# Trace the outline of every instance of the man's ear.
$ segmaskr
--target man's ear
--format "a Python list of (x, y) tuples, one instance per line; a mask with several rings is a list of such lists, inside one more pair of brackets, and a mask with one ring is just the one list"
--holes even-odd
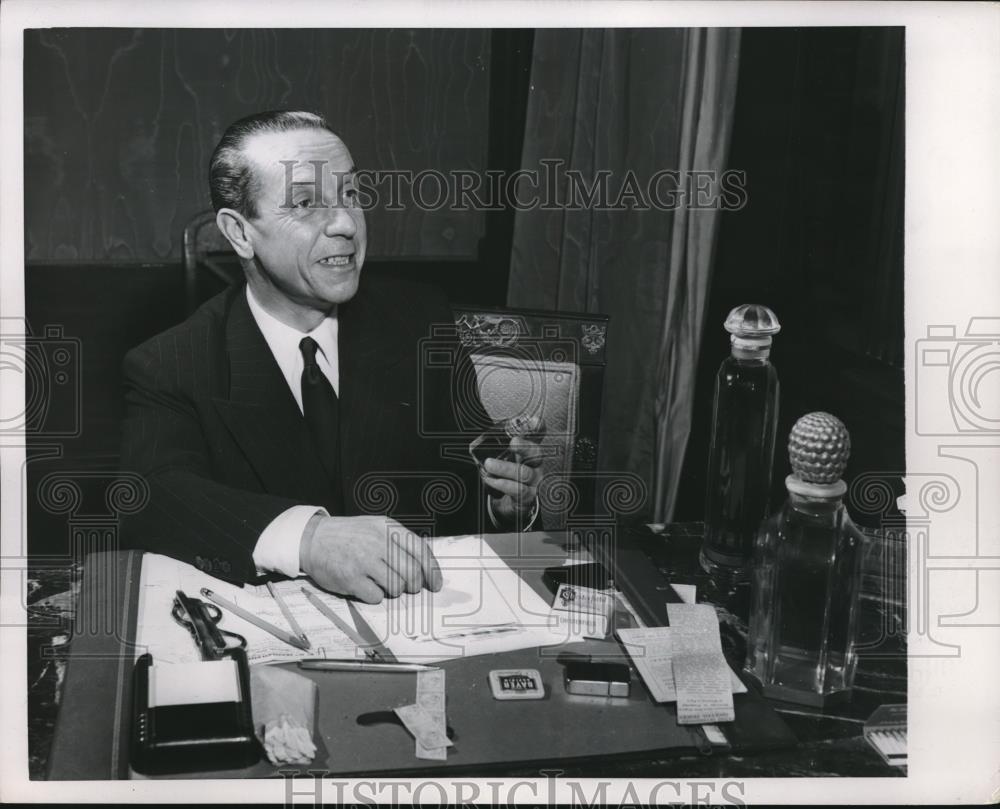
[(230, 243), (239, 257), (247, 260), (254, 259), (254, 249), (248, 233), (250, 226), (244, 216), (235, 210), (227, 208), (222, 208), (217, 212), (216, 221), (218, 228)]

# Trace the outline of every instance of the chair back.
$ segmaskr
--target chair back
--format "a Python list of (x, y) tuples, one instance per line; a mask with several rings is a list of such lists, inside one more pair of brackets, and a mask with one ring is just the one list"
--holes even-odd
[[(564, 529), (568, 510), (591, 512), (594, 504), (594, 471), (596, 467), (606, 349), (607, 315), (490, 308), (461, 305), (453, 307), (459, 340), (470, 352), (476, 371), (480, 397), (489, 416), (496, 422), (519, 416), (541, 416), (547, 429), (542, 440), (544, 480), (541, 499), (542, 519), (546, 530)], [(572, 485), (580, 502), (574, 504), (566, 502), (566, 490), (561, 481)]]
[[(460, 304), (453, 307), (455, 334), (472, 356), (481, 400), (490, 418), (498, 423), (520, 415), (540, 415), (547, 429), (542, 444), (545, 455), (543, 463), (544, 481), (540, 498), (544, 526), (550, 530), (564, 529), (568, 513), (585, 514), (596, 512), (596, 467), (603, 392), (608, 316), (597, 314), (486, 307)], [(184, 229), (183, 242), (186, 305), (189, 313), (210, 296), (244, 279), (240, 262), (216, 224), (214, 211), (205, 211), (195, 216)]]
[(242, 266), (228, 241), (217, 227), (215, 211), (209, 210), (195, 215), (183, 229), (183, 261), (186, 310), (190, 314), (203, 301), (226, 286), (243, 280)]

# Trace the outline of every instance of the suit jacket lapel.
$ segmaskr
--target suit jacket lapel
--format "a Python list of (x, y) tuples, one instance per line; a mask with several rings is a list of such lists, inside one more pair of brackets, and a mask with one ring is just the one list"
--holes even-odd
[(358, 294), (339, 308), (339, 334), (341, 467), (345, 500), (349, 512), (367, 511), (359, 506), (355, 487), (364, 470), (371, 468), (371, 459), (383, 451), (385, 439), (392, 440), (393, 431), (389, 422), (398, 420), (399, 410), (395, 397), (394, 373), (400, 362), (409, 361), (406, 351), (416, 349), (415, 345), (405, 347), (398, 318), (406, 314), (389, 310), (377, 296), (365, 293), (365, 285), (363, 281)]
[(332, 485), (324, 470), (304, 420), (286, 381), (252, 315), (245, 297), (245, 290), (241, 289), (232, 302), (226, 324), (226, 343), (229, 366), (229, 398), (213, 400), (217, 410), (269, 493), (282, 495), (329, 507)]

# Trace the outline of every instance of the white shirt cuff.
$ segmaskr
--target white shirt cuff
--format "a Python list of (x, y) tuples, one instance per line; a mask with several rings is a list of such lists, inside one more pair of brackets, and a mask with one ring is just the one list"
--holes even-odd
[(290, 508), (275, 517), (260, 535), (252, 555), (258, 574), (277, 573), (293, 578), (303, 575), (299, 566), (299, 554), (303, 531), (311, 518), (317, 514), (329, 516), (328, 512), (322, 507), (299, 505)]
[[(521, 532), (527, 532), (531, 530), (535, 523), (540, 513), (540, 502), (536, 497), (528, 523), (517, 530)], [(487, 494), (486, 501), (487, 514), (494, 528), (501, 528), (499, 521), (495, 514), (493, 508), (491, 495)]]

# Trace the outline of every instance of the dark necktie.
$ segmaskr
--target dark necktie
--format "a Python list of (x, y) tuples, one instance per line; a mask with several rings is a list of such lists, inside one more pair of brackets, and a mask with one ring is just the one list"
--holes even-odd
[(343, 513), (343, 501), (339, 465), (339, 403), (335, 390), (316, 362), (317, 343), (310, 337), (305, 337), (298, 344), (304, 360), (304, 365), (301, 381), (301, 392), (304, 418), (315, 442), (319, 456), (333, 486), (333, 505), (338, 513)]

